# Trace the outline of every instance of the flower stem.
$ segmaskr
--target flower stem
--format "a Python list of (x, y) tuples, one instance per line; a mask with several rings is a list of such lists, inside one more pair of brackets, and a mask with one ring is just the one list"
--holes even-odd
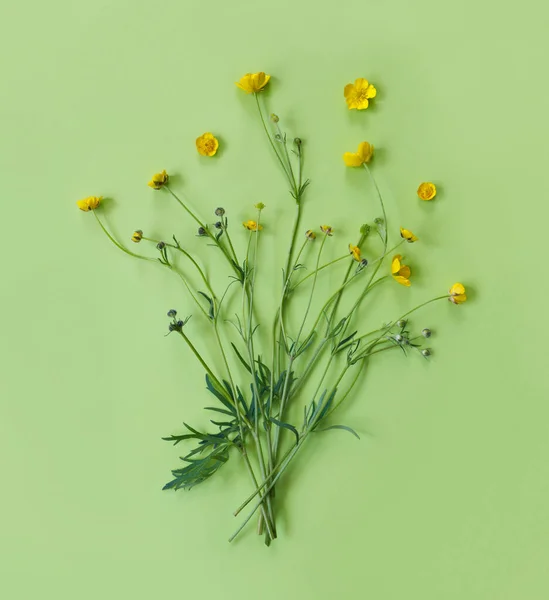
[(121, 244), (111, 235), (97, 215), (95, 210), (92, 210), (93, 213), (98, 223), (103, 231), (109, 239), (115, 246), (128, 255), (140, 259), (150, 261), (157, 262), (157, 259), (143, 256), (130, 251)]

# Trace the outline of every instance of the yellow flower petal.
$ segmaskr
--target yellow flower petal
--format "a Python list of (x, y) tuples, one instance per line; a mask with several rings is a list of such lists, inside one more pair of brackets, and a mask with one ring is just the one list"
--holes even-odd
[(357, 153), (361, 158), (363, 163), (368, 163), (371, 159), (373, 155), (374, 149), (373, 145), (368, 142), (361, 142), (358, 147)]
[(256, 93), (262, 90), (268, 83), (270, 79), (270, 75), (268, 75), (263, 72), (253, 73), (248, 73), (241, 78), (236, 84), (240, 89), (244, 90), (248, 94), (252, 93)]
[(456, 283), (450, 288), (449, 293), (453, 295), (460, 295), (465, 293), (465, 287), (460, 283)]
[(409, 279), (411, 275), (411, 271), (410, 267), (406, 265), (402, 265), (398, 272), (398, 275), (407, 279)]
[(160, 173), (156, 173), (151, 179), (148, 183), (148, 186), (156, 190), (160, 189), (168, 182), (169, 178), (168, 173), (164, 170)]
[(360, 262), (361, 260), (361, 251), (359, 247), (352, 244), (349, 244), (349, 249), (350, 253), (355, 261)]
[(346, 98), (351, 94), (354, 89), (354, 86), (351, 82), (350, 84), (347, 84), (344, 88), (344, 97)]
[(347, 105), (350, 110), (352, 109), (363, 110), (369, 106), (369, 99), (375, 97), (377, 93), (375, 87), (369, 83), (365, 78), (357, 78), (353, 84), (347, 84), (344, 88), (344, 96), (346, 99)]
[(77, 205), (82, 211), (87, 212), (98, 208), (103, 198), (102, 196), (99, 197), (95, 196), (91, 196), (84, 199), (80, 200), (76, 202)]
[(248, 221), (243, 222), (243, 226), (250, 231), (255, 231), (262, 230), (263, 226), (252, 220), (248, 220)]
[(464, 303), (467, 299), (465, 288), (462, 283), (456, 283), (450, 288), (449, 293), (450, 295), (449, 300), (455, 304), (459, 304)]
[(400, 284), (406, 286), (406, 287), (410, 287), (411, 286), (411, 282), (406, 278), (402, 276), (393, 276), (395, 280), (396, 281)]
[(401, 237), (407, 241), (407, 242), (412, 243), (418, 240), (420, 238), (418, 238), (410, 231), (406, 229), (402, 228), (400, 228), (400, 233)]
[(399, 272), (399, 271), (401, 267), (401, 261), (400, 263), (402, 256), (400, 255), (395, 255), (392, 260), (391, 267), (391, 272), (393, 275)]
[(76, 203), (78, 207), (81, 210), (86, 212), (90, 210), (90, 208), (87, 199), (83, 199), (76, 202)]
[(219, 142), (217, 138), (210, 132), (206, 132), (201, 136), (196, 139), (196, 146), (198, 153), (204, 156), (211, 157), (215, 155), (219, 146)]
[(428, 182), (424, 182), (419, 185), (417, 192), (418, 197), (422, 200), (427, 201), (431, 200), (435, 197), (437, 192), (435, 184)]
[(333, 230), (332, 226), (326, 225), (321, 225), (320, 228), (322, 232), (329, 236), (332, 236), (333, 234)]
[(360, 156), (356, 153), (345, 152), (343, 156), (343, 159), (347, 167), (357, 167), (362, 166), (363, 162)]

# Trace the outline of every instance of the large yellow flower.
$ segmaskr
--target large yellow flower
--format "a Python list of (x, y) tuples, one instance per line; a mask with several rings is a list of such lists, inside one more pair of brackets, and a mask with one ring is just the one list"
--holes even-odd
[(164, 169), (161, 173), (157, 173), (153, 175), (152, 179), (148, 182), (148, 186), (156, 190), (161, 189), (168, 181), (169, 177), (166, 171)]
[(251, 231), (256, 231), (261, 230), (263, 229), (262, 225), (258, 224), (257, 222), (252, 220), (248, 220), (248, 221), (243, 222), (243, 226), (247, 229)]
[(87, 212), (98, 208), (103, 198), (102, 196), (98, 197), (94, 196), (89, 197), (85, 198), (76, 202), (77, 206), (83, 211)]
[(354, 109), (362, 110), (368, 108), (369, 104), (369, 100), (375, 97), (377, 93), (376, 88), (363, 78), (356, 79), (354, 84), (351, 83), (345, 86), (344, 90), (344, 94), (347, 104), (349, 110)]
[(418, 238), (410, 231), (401, 227), (400, 229), (400, 233), (401, 237), (407, 241), (407, 242), (412, 243), (418, 240)]
[(349, 244), (349, 250), (355, 261), (360, 262), (361, 260), (361, 251), (359, 247), (352, 244)]
[(343, 159), (347, 167), (357, 167), (361, 166), (365, 163), (369, 163), (373, 155), (374, 150), (374, 146), (367, 142), (361, 142), (358, 147), (357, 152), (353, 153), (349, 152), (344, 153)]
[(418, 197), (422, 200), (426, 201), (430, 201), (435, 197), (437, 192), (435, 184), (428, 182), (424, 182), (419, 185), (417, 192)]
[(236, 85), (247, 93), (256, 93), (262, 91), (268, 83), (270, 79), (270, 75), (268, 75), (263, 72), (256, 73), (248, 73), (242, 77)]
[(455, 304), (459, 304), (464, 303), (467, 299), (466, 291), (464, 286), (460, 283), (455, 283), (449, 290), (449, 300)]
[(196, 147), (199, 154), (203, 156), (211, 157), (215, 155), (217, 151), (219, 146), (219, 142), (217, 138), (210, 132), (206, 132), (196, 139)]
[(391, 272), (393, 277), (396, 281), (402, 285), (409, 287), (411, 284), (410, 280), (411, 272), (410, 267), (401, 263), (402, 255), (395, 255), (392, 260), (391, 268)]

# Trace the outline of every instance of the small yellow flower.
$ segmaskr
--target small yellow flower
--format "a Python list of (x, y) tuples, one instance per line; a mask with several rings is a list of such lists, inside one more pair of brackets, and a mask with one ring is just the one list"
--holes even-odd
[(467, 299), (466, 291), (464, 286), (460, 283), (455, 283), (449, 290), (450, 295), (449, 300), (455, 304), (459, 304), (464, 303)]
[(206, 132), (196, 139), (196, 147), (199, 154), (203, 156), (211, 157), (215, 155), (217, 151), (219, 146), (219, 142), (217, 138), (210, 132)]
[(354, 84), (351, 83), (345, 86), (344, 90), (344, 94), (347, 104), (349, 110), (354, 109), (362, 110), (368, 108), (369, 104), (369, 100), (375, 97), (377, 93), (376, 88), (363, 78), (356, 79)]
[(332, 236), (333, 234), (333, 229), (331, 226), (327, 225), (321, 225), (320, 228), (322, 232), (329, 236)]
[(243, 222), (243, 226), (247, 229), (251, 231), (255, 231), (262, 230), (263, 226), (252, 220), (248, 220), (248, 221)]
[(357, 167), (361, 166), (365, 163), (369, 163), (373, 155), (374, 150), (374, 146), (367, 142), (361, 142), (356, 153), (347, 152), (343, 154), (343, 159), (347, 167)]
[(430, 201), (435, 197), (437, 192), (435, 184), (428, 182), (424, 182), (419, 185), (417, 192), (418, 197), (422, 200), (426, 201)]
[(410, 267), (401, 263), (402, 255), (395, 255), (392, 260), (391, 268), (391, 272), (394, 279), (399, 283), (407, 287), (411, 285), (410, 279), (411, 273)]
[(305, 234), (307, 239), (311, 241), (312, 241), (316, 239), (316, 233), (312, 230), (307, 230)]
[(131, 237), (131, 241), (138, 243), (142, 240), (143, 235), (143, 231), (139, 230), (134, 231), (134, 232)]
[(156, 190), (161, 189), (168, 181), (169, 177), (166, 171), (164, 169), (161, 173), (157, 173), (153, 175), (152, 179), (148, 182), (148, 186)]
[(401, 227), (400, 229), (400, 233), (401, 237), (407, 241), (407, 242), (412, 243), (419, 240), (418, 239), (411, 231), (410, 231)]
[(100, 197), (94, 196), (89, 197), (85, 198), (76, 202), (77, 206), (83, 211), (87, 212), (98, 208), (103, 198), (101, 195)]
[(268, 83), (270, 79), (270, 75), (268, 75), (263, 72), (256, 73), (248, 73), (242, 77), (236, 85), (247, 93), (256, 93), (261, 91)]
[(351, 244), (349, 244), (349, 250), (355, 261), (360, 262), (361, 260), (361, 251), (359, 247)]

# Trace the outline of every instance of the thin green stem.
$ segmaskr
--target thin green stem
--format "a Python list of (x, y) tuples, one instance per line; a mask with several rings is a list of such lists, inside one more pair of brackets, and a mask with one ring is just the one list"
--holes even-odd
[(282, 158), (279, 153), (274, 143), (271, 135), (267, 127), (266, 123), (260, 103), (258, 94), (254, 93), (255, 98), (259, 114), (265, 133), (276, 156), (281, 165), (288, 180), (291, 184), (291, 177)]
[(140, 259), (150, 261), (157, 262), (157, 259), (143, 256), (130, 251), (121, 244), (111, 235), (97, 215), (96, 210), (92, 210), (93, 213), (98, 223), (103, 231), (114, 245), (122, 251), (128, 255)]
[[(306, 280), (315, 275), (315, 273), (323, 270), (334, 264), (350, 257), (349, 253), (335, 259), (319, 267), (317, 271), (313, 271), (305, 276), (300, 280), (292, 287), (292, 291), (296, 289), (300, 285), (306, 281)], [(352, 267), (352, 262), (349, 267), (349, 272)]]

